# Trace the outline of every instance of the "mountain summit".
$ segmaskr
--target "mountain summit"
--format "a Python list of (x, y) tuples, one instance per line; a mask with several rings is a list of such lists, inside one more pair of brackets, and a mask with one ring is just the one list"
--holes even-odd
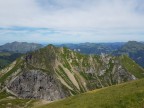
[(39, 99), (43, 99), (52, 101), (56, 100), (77, 94), (81, 93), (98, 88), (109, 86), (136, 79), (143, 78), (144, 74), (144, 70), (132, 60), (127, 56), (114, 57), (109, 55), (103, 54), (99, 56), (93, 55), (86, 55), (78, 53), (66, 48), (58, 48), (50, 44), (49, 46), (27, 54), (27, 55), (23, 56), (15, 61), (10, 65), (4, 69), (0, 72), (0, 86), (1, 90), (5, 90), (10, 93), (20, 98), (25, 98), (32, 99), (30, 98)]

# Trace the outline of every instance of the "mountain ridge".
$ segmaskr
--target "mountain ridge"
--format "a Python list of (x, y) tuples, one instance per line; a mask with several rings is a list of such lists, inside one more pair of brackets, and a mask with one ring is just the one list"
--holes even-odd
[(115, 56), (119, 56), (125, 54), (127, 55), (137, 63), (143, 67), (144, 67), (144, 55), (143, 57), (144, 53), (144, 43), (142, 42), (133, 41), (129, 41), (127, 42), (123, 42), (107, 43), (89, 43), (73, 44), (63, 44), (58, 46), (64, 46), (69, 48), (75, 51), (85, 54), (94, 54), (101, 55), (101, 53), (110, 54), (114, 55)]
[(135, 41), (130, 41), (128, 42), (120, 48), (113, 52), (113, 55), (121, 55), (126, 54), (137, 63), (143, 67), (144, 67), (144, 61), (143, 63), (144, 59), (144, 43)]
[[(50, 45), (46, 47), (27, 54), (18, 59), (9, 66), (0, 72), (0, 84), (1, 90), (5, 89), (12, 92), (17, 97), (27, 99), (43, 99), (51, 101), (58, 100), (66, 97), (71, 96), (91, 90), (104, 87), (113, 85), (132, 80), (142, 78), (138, 76), (143, 76), (144, 70), (140, 67), (133, 61), (126, 56), (124, 59), (128, 59), (128, 63), (134, 65), (136, 69), (133, 71), (128, 68), (128, 66), (122, 62), (123, 57), (115, 57), (108, 55), (104, 54), (100, 56), (92, 55), (84, 55), (66, 48), (60, 48)], [(139, 71), (136, 75), (135, 70)], [(127, 61), (123, 61), (126, 62), (127, 64)]]

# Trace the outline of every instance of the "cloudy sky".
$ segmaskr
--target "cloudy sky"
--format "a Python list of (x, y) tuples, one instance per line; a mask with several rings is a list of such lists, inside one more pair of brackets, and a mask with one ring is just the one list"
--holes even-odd
[(144, 0), (0, 0), (0, 44), (3, 44), (7, 42), (17, 41), (21, 41), (47, 43), (68, 43), (72, 42), (76, 43), (83, 42), (115, 42), (126, 41), (131, 40), (144, 41)]

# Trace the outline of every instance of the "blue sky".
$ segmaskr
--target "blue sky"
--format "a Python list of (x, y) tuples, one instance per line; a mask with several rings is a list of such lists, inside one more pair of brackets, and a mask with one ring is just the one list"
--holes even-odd
[(21, 41), (45, 43), (70, 43), (75, 42), (73, 43), (90, 42), (115, 42), (126, 41), (131, 40), (144, 41), (144, 0), (0, 0), (0, 44), (3, 44), (7, 42), (17, 41)]

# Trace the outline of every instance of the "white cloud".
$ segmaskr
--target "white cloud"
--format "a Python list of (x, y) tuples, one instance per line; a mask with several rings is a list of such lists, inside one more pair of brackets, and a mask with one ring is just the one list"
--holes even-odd
[[(58, 41), (64, 42), (68, 41), (71, 36), (71, 41), (75, 42), (80, 41), (108, 41), (114, 41), (126, 39), (127, 41), (130, 37), (130, 34), (134, 33), (133, 37), (134, 36), (138, 36), (132, 38), (140, 41), (141, 35), (135, 35), (143, 32), (144, 26), (144, 12), (143, 14), (144, 6), (144, 0), (0, 0), (0, 26), (6, 28), (10, 26), (17, 26), (34, 27), (38, 27), (53, 28), (56, 33), (50, 35), (49, 30), (45, 31), (41, 30), (33, 32), (29, 32), (28, 30), (18, 31), (0, 30), (0, 37), (6, 36), (8, 40), (28, 40), (32, 41), (35, 37), (36, 38), (42, 41), (55, 41), (60, 42)], [(6, 38), (3, 39), (6, 41)], [(88, 38), (91, 37), (91, 39)], [(11, 38), (14, 37), (16, 38)]]
[(144, 27), (143, 16), (144, 15), (138, 14), (134, 11), (137, 5), (136, 4), (136, 0), (87, 0), (81, 1), (83, 0), (10, 0), (0, 0), (0, 25), (3, 26), (24, 26), (45, 27), (65, 27), (63, 28), (70, 27), (97, 27), (101, 28), (106, 27)]

